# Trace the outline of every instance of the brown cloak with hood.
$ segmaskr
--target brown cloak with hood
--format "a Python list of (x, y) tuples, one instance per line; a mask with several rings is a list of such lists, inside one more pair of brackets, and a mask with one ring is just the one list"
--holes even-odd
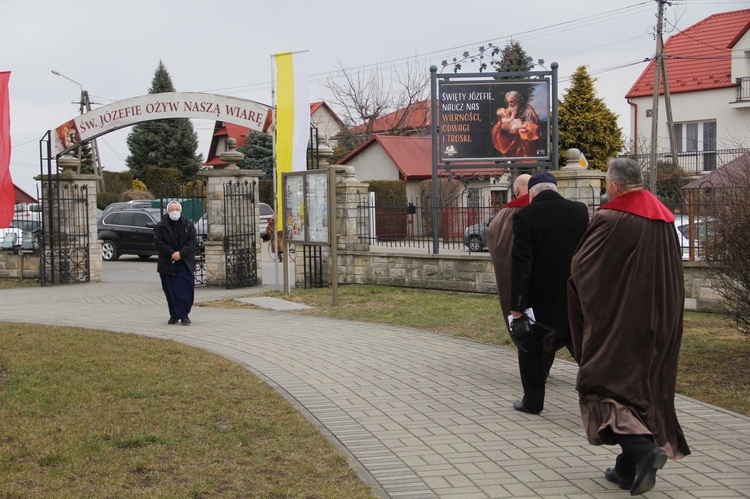
[(679, 353), (683, 329), (684, 284), (681, 256), (671, 213), (648, 191), (634, 191), (619, 197), (596, 212), (573, 258), (568, 293), (569, 317), (575, 356), (580, 367), (577, 382), (581, 412), (589, 443), (596, 445), (616, 443), (608, 436), (608, 429), (617, 434), (648, 435), (672, 458), (678, 459), (691, 453), (675, 413), (674, 401)]
[(493, 218), (488, 228), (487, 239), (487, 247), (493, 263), (498, 295), (505, 325), (510, 332), (507, 318), (511, 311), (510, 301), (511, 281), (511, 253), (513, 241), (513, 216), (523, 207), (529, 204), (531, 198), (526, 194), (506, 204)]

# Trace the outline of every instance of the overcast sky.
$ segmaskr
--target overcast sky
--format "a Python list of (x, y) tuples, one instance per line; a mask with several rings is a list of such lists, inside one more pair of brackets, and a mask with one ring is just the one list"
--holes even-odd
[[(292, 0), (219, 2), (200, 0), (0, 0), (0, 71), (10, 71), (11, 124), (12, 144), (11, 170), (14, 182), (33, 196), (37, 192), (33, 177), (39, 174), (39, 139), (47, 132), (78, 114), (79, 85), (51, 73), (53, 69), (80, 83), (94, 102), (104, 105), (120, 100), (146, 94), (159, 61), (163, 60), (177, 91), (209, 92), (271, 103), (271, 53), (299, 50), (310, 51), (310, 100), (327, 100), (322, 82), (333, 75), (338, 61), (349, 68), (400, 65), (416, 59), (428, 75), (430, 67), (491, 42), (502, 47), (511, 39), (518, 40), (533, 60), (558, 61), (561, 97), (575, 68), (583, 64), (598, 79), (594, 86), (611, 110), (620, 115), (619, 123), (626, 134), (629, 128), (629, 108), (623, 97), (647, 65), (642, 61), (654, 54), (657, 0), (536, 0), (527, 3), (496, 0), (381, 0), (369, 3), (358, 0)], [(665, 37), (714, 13), (750, 8), (750, 0), (672, 0), (666, 10)], [(97, 139), (105, 170), (124, 171), (129, 127)], [(207, 156), (213, 122), (195, 121), (200, 153)]]

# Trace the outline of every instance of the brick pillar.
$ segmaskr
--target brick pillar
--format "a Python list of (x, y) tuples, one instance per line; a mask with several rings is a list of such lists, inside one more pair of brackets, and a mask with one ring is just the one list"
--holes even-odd
[[(224, 247), (224, 238), (227, 231), (227, 225), (231, 223), (243, 224), (254, 224), (256, 235), (256, 261), (260, 263), (261, 240), (258, 233), (259, 229), (259, 208), (257, 180), (264, 173), (259, 170), (248, 170), (223, 168), (199, 172), (198, 175), (206, 177), (206, 186), (207, 238), (204, 242), (205, 247), (206, 279), (206, 286), (224, 286), (226, 282), (226, 261)], [(253, 183), (255, 187), (255, 198), (247, 201), (254, 204), (255, 220), (227, 220), (224, 209), (224, 184), (229, 182), (236, 183), (242, 183), (246, 181)], [(261, 267), (258, 263), (257, 269), (258, 283), (262, 283)], [(243, 213), (252, 213), (249, 209)]]

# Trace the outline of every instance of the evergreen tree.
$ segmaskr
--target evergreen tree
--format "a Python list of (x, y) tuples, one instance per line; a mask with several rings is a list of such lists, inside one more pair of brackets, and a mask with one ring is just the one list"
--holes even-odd
[(561, 164), (565, 164), (567, 160), (566, 153), (569, 148), (574, 147), (579, 148), (585, 155), (589, 163), (589, 168), (606, 171), (608, 159), (619, 154), (623, 147), (622, 131), (617, 125), (617, 115), (608, 109), (604, 101), (596, 96), (594, 86), (595, 80), (588, 73), (585, 66), (579, 66), (572, 78), (572, 85), (567, 91), (558, 109), (559, 140)]
[[(171, 118), (140, 123), (134, 126), (127, 138), (127, 143), (131, 154), (126, 159), (127, 166), (135, 178), (144, 181), (149, 166), (156, 166), (166, 168), (176, 168), (182, 173), (183, 179), (193, 178), (200, 168), (203, 161), (202, 154), (196, 154), (198, 143), (197, 135), (190, 120), (185, 118)], [(155, 72), (148, 94), (171, 92), (175, 91), (171, 78), (161, 60)]]
[[(499, 53), (499, 58), (493, 59), (491, 63), (497, 72), (527, 72), (532, 70), (535, 65), (531, 56), (528, 56), (518, 40), (511, 40)], [(544, 61), (539, 61), (541, 65)]]
[[(79, 159), (81, 163), (80, 169), (80, 173), (87, 174), (93, 174), (94, 172), (93, 155), (90, 143), (86, 142), (82, 146), (71, 151), (71, 155)], [(79, 155), (79, 149), (80, 151), (80, 158)]]
[[(460, 59), (454, 57), (450, 63), (446, 59), (441, 62), (443, 67), (453, 66), (453, 70), (457, 73), (462, 69), (464, 64), (478, 64), (478, 69), (480, 73), (491, 67), (500, 73), (509, 72), (528, 72), (533, 70), (535, 66), (544, 66), (544, 60), (539, 58), (535, 64), (533, 58), (526, 53), (519, 41), (511, 39), (502, 49), (490, 43), (486, 46), (480, 46), (475, 54), (465, 51)], [(530, 102), (533, 90), (532, 86), (523, 86), (516, 89), (522, 96), (524, 102)], [(496, 80), (513, 79), (520, 79), (517, 77), (496, 76)]]
[(273, 179), (273, 154), (272, 137), (268, 134), (252, 131), (246, 136), (246, 140), (242, 147), (236, 149), (246, 155), (245, 158), (237, 165), (243, 169), (255, 169), (263, 171), (264, 175), (260, 179)]

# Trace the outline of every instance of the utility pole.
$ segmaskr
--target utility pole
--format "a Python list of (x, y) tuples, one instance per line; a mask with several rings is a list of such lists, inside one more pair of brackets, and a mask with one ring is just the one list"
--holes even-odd
[(654, 84), (653, 93), (651, 139), (649, 186), (652, 193), (656, 194), (657, 159), (659, 95), (659, 84), (662, 64), (663, 52), (663, 44), (662, 33), (664, 5), (667, 0), (656, 0), (658, 4), (658, 10), (656, 32), (656, 50), (654, 64)]
[[(91, 142), (92, 146), (92, 158), (94, 173), (97, 177), (97, 186), (100, 192), (104, 192), (104, 182), (102, 169), (98, 147), (96, 140), (94, 138)], [(90, 102), (88, 91), (84, 90), (83, 85), (55, 70), (50, 71), (56, 75), (66, 79), (80, 86), (80, 97), (79, 102), (72, 102), (79, 105), (79, 111), (81, 115), (91, 111), (91, 100)], [(83, 146), (78, 146), (78, 160), (82, 159), (82, 154)], [(80, 165), (79, 165), (77, 173), (80, 173)]]

